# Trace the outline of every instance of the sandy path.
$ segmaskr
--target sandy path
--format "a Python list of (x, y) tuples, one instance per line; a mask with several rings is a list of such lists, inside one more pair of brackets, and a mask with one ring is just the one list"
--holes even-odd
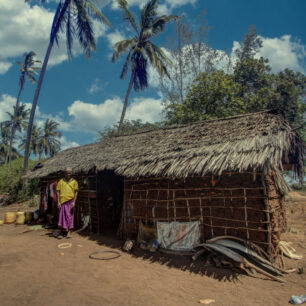
[[(28, 226), (5, 225), (0, 227), (0, 306), (15, 305), (153, 305), (196, 305), (200, 299), (210, 298), (216, 301), (213, 305), (288, 305), (288, 300), (292, 294), (306, 294), (306, 271), (302, 274), (292, 273), (285, 277), (286, 283), (282, 284), (268, 280), (253, 278), (241, 275), (234, 275), (229, 271), (211, 268), (205, 269), (200, 261), (196, 265), (188, 258), (184, 258), (157, 253), (153, 255), (137, 249), (132, 255), (123, 253), (119, 249), (121, 242), (114, 239), (98, 236), (82, 236), (75, 234), (71, 240), (58, 240), (49, 236), (48, 230), (34, 231), (21, 234)], [(306, 202), (300, 201), (296, 204), (293, 200), (287, 203), (288, 209), (289, 224), (294, 223), (295, 233), (289, 232), (285, 234), (285, 240), (293, 241), (298, 252), (304, 255), (303, 261), (286, 261), (289, 266), (297, 267), (306, 266), (305, 255), (305, 217), (304, 208)], [(115, 260), (99, 261), (89, 259), (87, 254), (102, 249), (108, 250), (112, 249), (119, 250), (121, 257)], [(72, 248), (63, 250), (58, 249), (57, 244), (68, 241), (72, 243)]]

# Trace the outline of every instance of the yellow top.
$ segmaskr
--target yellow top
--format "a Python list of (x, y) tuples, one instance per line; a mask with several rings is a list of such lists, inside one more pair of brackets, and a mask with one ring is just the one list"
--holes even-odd
[(60, 179), (57, 185), (57, 191), (59, 191), (59, 204), (62, 204), (74, 198), (75, 194), (78, 190), (78, 184), (76, 180), (72, 178), (68, 181), (67, 181), (64, 179)]

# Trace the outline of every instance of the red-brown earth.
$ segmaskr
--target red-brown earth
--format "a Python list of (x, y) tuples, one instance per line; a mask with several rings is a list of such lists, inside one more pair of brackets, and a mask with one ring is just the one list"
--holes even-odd
[[(22, 233), (29, 228), (25, 225), (0, 225), (0, 305), (4, 306), (17, 305), (70, 305), (197, 305), (201, 299), (215, 299), (214, 305), (287, 305), (291, 295), (297, 295), (306, 294), (306, 251), (305, 237), (306, 233), (306, 221), (305, 217), (306, 197), (295, 192), (288, 195), (286, 203), (288, 222), (288, 229), (281, 239), (292, 242), (298, 253), (303, 255), (303, 259), (298, 261), (285, 259), (286, 268), (300, 268), (300, 273), (295, 272), (284, 276), (285, 284), (265, 279), (260, 275), (256, 278), (234, 273), (230, 270), (222, 270), (210, 267), (206, 268), (200, 260), (195, 263), (189, 258), (158, 253), (154, 254), (137, 249), (131, 254), (121, 252), (120, 247), (122, 242), (109, 236), (100, 235), (84, 235), (74, 234), (71, 239), (58, 240), (50, 236), (50, 232), (44, 229)], [(116, 250), (122, 255), (118, 258), (113, 260), (95, 260), (89, 259), (88, 254), (99, 250)], [(0, 221), (6, 211), (27, 210), (33, 210), (26, 204), (16, 204), (0, 208)], [(71, 242), (73, 247), (65, 249), (58, 249), (58, 243)]]

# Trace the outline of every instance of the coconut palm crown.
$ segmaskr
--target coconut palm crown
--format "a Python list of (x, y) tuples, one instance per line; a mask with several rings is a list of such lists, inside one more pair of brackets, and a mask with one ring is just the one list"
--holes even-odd
[(50, 155), (50, 157), (54, 156), (60, 149), (61, 145), (61, 143), (59, 139), (62, 135), (62, 133), (61, 132), (57, 130), (59, 123), (51, 119), (47, 119), (44, 124), (42, 135), (40, 141), (42, 148), (43, 152), (45, 156)]
[(158, 16), (157, 11), (158, 0), (151, 0), (142, 8), (139, 24), (137, 24), (135, 16), (128, 8), (128, 4), (126, 0), (117, 0), (121, 9), (123, 10), (123, 18), (132, 28), (135, 33), (135, 37), (117, 42), (113, 47), (115, 50), (112, 57), (113, 64), (123, 53), (128, 53), (124, 63), (120, 78), (124, 80), (129, 70), (131, 70), (131, 74), (129, 86), (126, 95), (120, 120), (118, 129), (118, 133), (120, 134), (122, 127), (128, 102), (129, 95), (132, 88), (137, 92), (148, 87), (147, 67), (148, 62), (156, 69), (160, 76), (169, 76), (166, 65), (174, 65), (161, 49), (152, 42), (151, 39), (164, 31), (167, 23), (178, 18), (176, 15), (167, 15)]
[[(55, 13), (51, 30), (49, 44), (45, 56), (34, 97), (30, 116), (27, 134), (27, 141), (25, 146), (24, 163), (24, 173), (26, 173), (28, 169), (28, 161), (30, 153), (30, 147), (32, 134), (32, 130), (36, 108), (42, 84), (48, 63), (48, 62), (54, 43), (58, 44), (60, 34), (64, 32), (66, 36), (67, 52), (69, 60), (72, 56), (72, 48), (74, 39), (76, 37), (86, 56), (90, 57), (92, 50), (96, 51), (96, 41), (94, 35), (93, 25), (91, 17), (92, 17), (108, 25), (112, 25), (109, 21), (97, 7), (93, 3), (93, 1), (87, 0), (59, 0), (59, 2)], [(25, 188), (26, 179), (23, 184)]]
[(8, 117), (9, 115), (9, 120), (4, 121), (3, 124), (6, 126), (12, 127), (13, 125), (16, 130), (17, 131), (21, 133), (23, 129), (26, 129), (27, 127), (27, 119), (29, 118), (29, 114), (30, 110), (25, 107), (28, 107), (24, 104), (22, 104), (17, 107), (15, 106), (13, 107), (14, 111), (13, 114), (9, 112), (7, 112)]
[[(41, 61), (37, 60), (33, 60), (36, 55), (33, 51), (31, 51), (27, 53), (24, 53), (24, 61), (22, 64), (20, 61), (16, 61), (20, 68), (20, 72), (21, 74), (19, 80), (19, 91), (17, 96), (14, 116), (16, 117), (17, 116), (16, 111), (19, 110), (19, 106), (21, 93), (23, 91), (26, 80), (27, 77), (33, 85), (36, 81), (35, 76), (37, 75), (37, 71), (41, 69), (42, 68), (33, 66), (37, 63), (41, 63)], [(12, 123), (11, 128), (10, 143), (7, 151), (6, 160), (5, 162), (11, 162), (11, 155), (12, 147), (15, 136), (16, 131), (16, 127), (14, 123), (13, 125)]]

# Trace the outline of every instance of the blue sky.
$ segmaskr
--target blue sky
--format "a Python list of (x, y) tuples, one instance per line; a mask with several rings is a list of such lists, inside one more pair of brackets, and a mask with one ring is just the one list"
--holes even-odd
[[(96, 34), (98, 42), (98, 51), (87, 60), (76, 44), (72, 61), (67, 60), (64, 38), (61, 40), (60, 47), (54, 46), (38, 104), (37, 121), (40, 125), (43, 120), (50, 118), (58, 121), (63, 134), (62, 143), (64, 148), (89, 143), (95, 140), (98, 131), (113, 124), (120, 119), (121, 109), (129, 79), (122, 81), (119, 77), (122, 66), (122, 61), (111, 64), (112, 44), (121, 39), (131, 35), (126, 24), (122, 20), (122, 12), (115, 7), (113, 0), (103, 0), (103, 12), (114, 25), (113, 29), (96, 23)], [(231, 54), (234, 46), (243, 39), (250, 25), (254, 25), (263, 41), (263, 47), (257, 55), (267, 57), (274, 73), (287, 68), (306, 73), (306, 32), (304, 13), (306, 9), (306, 1), (301, 0), (165, 0), (160, 0), (160, 13), (180, 15), (184, 14), (190, 21), (196, 27), (196, 16), (205, 8), (207, 12), (206, 21), (211, 28), (206, 42), (213, 48)], [(7, 119), (6, 111), (12, 111), (18, 91), (19, 69), (14, 60), (21, 60), (24, 52), (34, 51), (42, 61), (47, 47), (56, 1), (50, 1), (44, 6), (33, 0), (30, 5), (22, 0), (0, 0), (0, 121)], [(140, 93), (132, 92), (126, 118), (154, 122), (162, 119), (162, 98), (159, 93), (157, 83), (152, 79), (150, 88)], [(27, 82), (21, 97), (22, 103), (27, 103), (30, 107), (36, 86)], [(164, 46), (167, 38), (173, 34), (173, 26), (169, 25), (166, 32), (153, 41), (160, 46)], [(130, 9), (138, 15), (139, 9), (146, 1), (130, 0)]]

